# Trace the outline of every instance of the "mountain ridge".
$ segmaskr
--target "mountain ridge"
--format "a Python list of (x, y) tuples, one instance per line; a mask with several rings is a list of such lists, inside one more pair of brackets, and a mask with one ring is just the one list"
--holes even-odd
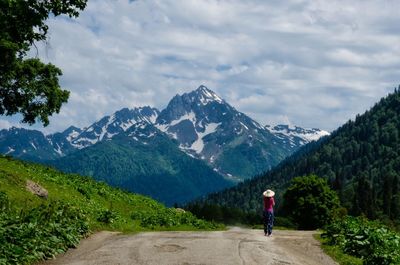
[[(111, 139), (127, 130), (136, 123), (147, 122), (168, 135), (171, 139), (177, 141), (180, 149), (190, 156), (204, 161), (217, 172), (229, 179), (239, 181), (249, 178), (271, 168), (302, 145), (330, 133), (317, 129), (307, 129), (282, 125), (272, 126), (263, 126), (243, 113), (237, 110), (214, 92), (201, 84), (197, 89), (172, 98), (166, 108), (161, 111), (149, 106), (137, 107), (132, 109), (124, 108), (103, 117), (87, 127), (81, 129), (72, 125), (63, 131), (47, 135), (41, 135), (37, 130), (32, 133), (30, 142), (18, 146), (11, 142), (19, 143), (17, 139), (7, 135), (7, 130), (0, 130), (0, 152), (25, 159), (36, 161), (54, 160), (90, 146), (102, 141)], [(241, 162), (245, 166), (239, 167), (237, 162)], [(43, 147), (45, 150), (37, 150), (37, 147)], [(26, 135), (29, 131), (23, 131)], [(13, 128), (10, 131), (19, 129)]]
[[(161, 118), (157, 118), (161, 112), (156, 108), (148, 106), (143, 106), (130, 109), (128, 108), (123, 108), (103, 117), (86, 127), (80, 128), (72, 125), (63, 131), (49, 134), (45, 134), (39, 130), (35, 130), (16, 127), (13, 126), (7, 129), (2, 129), (1, 131), (24, 129), (30, 131), (41, 132), (46, 138), (50, 139), (50, 144), (53, 142), (58, 143), (51, 138), (62, 136), (69, 142), (73, 142), (75, 146), (79, 149), (83, 148), (98, 141), (111, 138), (115, 132), (107, 130), (107, 133), (96, 132), (99, 128), (103, 129), (107, 129), (112, 126), (106, 126), (106, 128), (102, 128), (101, 124), (113, 125), (114, 129), (118, 132), (124, 131), (135, 123), (144, 120), (146, 120), (153, 124), (156, 124), (156, 118), (159, 126), (162, 127), (163, 123)], [(173, 97), (168, 105), (174, 102), (175, 98), (187, 97), (196, 94), (202, 104), (206, 105), (210, 102), (215, 101), (219, 103), (226, 103), (224, 99), (220, 98), (217, 94), (203, 85), (201, 85), (198, 89), (181, 95), (178, 94)], [(312, 130), (317, 137), (310, 140), (315, 140), (320, 137), (329, 134), (328, 132), (318, 129), (306, 129), (298, 126), (293, 127), (308, 132)], [(290, 125), (283, 125), (281, 124), (274, 127), (265, 124), (264, 129), (271, 131), (271, 133), (282, 133), (274, 129), (276, 128), (290, 127)], [(92, 139), (80, 139), (91, 132), (96, 136)], [(252, 120), (255, 124), (260, 130), (262, 126), (256, 121)], [(84, 142), (84, 140), (89, 142), (79, 146), (79, 142)], [(236, 111), (236, 109), (227, 103), (228, 106)], [(116, 115), (117, 121), (112, 120)], [(240, 112), (237, 112), (241, 115), (246, 115)], [(300, 133), (298, 137), (302, 138)], [(318, 134), (318, 132), (322, 132), (322, 134)], [(82, 134), (83, 136), (77, 137)], [(289, 133), (287, 136), (291, 136)]]
[[(327, 133), (318, 129), (307, 129), (286, 126), (264, 127), (245, 114), (237, 110), (211, 90), (201, 85), (196, 90), (173, 97), (165, 109), (160, 111), (149, 106), (139, 107), (132, 109), (124, 108), (102, 118), (83, 129), (72, 126), (63, 131), (45, 136), (41, 132), (15, 128), (0, 131), (0, 153), (6, 154), (28, 160), (51, 164), (62, 170), (91, 176), (122, 188), (129, 186), (132, 191), (155, 196), (156, 192), (151, 192), (152, 186), (146, 179), (147, 174), (161, 183), (174, 180), (184, 189), (200, 196), (212, 191), (216, 191), (230, 185), (229, 183), (243, 181), (268, 170), (306, 143)], [(208, 177), (217, 179), (216, 173), (226, 180), (217, 182), (215, 187), (194, 192), (197, 188), (191, 184), (197, 182), (188, 173), (197, 174), (184, 163), (194, 163), (194, 167)], [(165, 172), (166, 178), (157, 177), (150, 169), (153, 156), (157, 158), (153, 161), (159, 172)], [(163, 137), (162, 144), (157, 145), (153, 143), (154, 136)], [(175, 190), (180, 202), (193, 198), (181, 195)], [(142, 187), (138, 179), (147, 184), (148, 190), (137, 187)], [(149, 159), (149, 163), (142, 161), (138, 154)], [(183, 175), (187, 179), (187, 183), (182, 185)], [(173, 199), (164, 197), (169, 204)], [(189, 159), (195, 159), (202, 163), (195, 163)], [(98, 157), (104, 164), (97, 164)], [(162, 148), (174, 151), (166, 153)], [(125, 179), (124, 183), (115, 179)], [(98, 168), (93, 168), (92, 164), (96, 164)], [(20, 140), (19, 135), (24, 135)]]

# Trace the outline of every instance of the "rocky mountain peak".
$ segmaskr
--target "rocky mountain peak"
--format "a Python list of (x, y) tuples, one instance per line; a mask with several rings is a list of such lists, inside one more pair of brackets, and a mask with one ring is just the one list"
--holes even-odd
[(83, 130), (75, 126), (71, 126), (69, 127), (62, 132), (62, 133), (67, 135), (74, 132), (80, 132)]
[(71, 139), (71, 143), (75, 148), (81, 149), (94, 144), (105, 139), (110, 139), (116, 135), (127, 130), (136, 123), (141, 122), (154, 123), (159, 114), (158, 109), (147, 106), (142, 107), (138, 107), (133, 109), (125, 108), (117, 111), (110, 116), (106, 116), (86, 128), (75, 137)]
[(203, 85), (201, 85), (195, 90), (187, 94), (191, 101), (196, 101), (197, 103), (201, 103), (202, 105), (206, 105), (211, 102), (223, 103), (223, 100), (214, 92)]
[(185, 93), (181, 95), (177, 95), (170, 101), (168, 105), (160, 114), (156, 122), (159, 124), (169, 124), (174, 121), (178, 121), (184, 117), (191, 117), (188, 119), (194, 121), (194, 118), (199, 123), (199, 127), (204, 127), (204, 122), (212, 122), (224, 118), (219, 116), (223, 112), (225, 116), (229, 112), (234, 109), (213, 91), (204, 86), (200, 86), (199, 88), (188, 93)]

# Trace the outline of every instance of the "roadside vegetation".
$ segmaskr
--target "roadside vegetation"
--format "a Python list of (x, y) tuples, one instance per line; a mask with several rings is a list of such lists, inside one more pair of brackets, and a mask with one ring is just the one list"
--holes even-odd
[(400, 235), (396, 233), (380, 223), (375, 221), (370, 221), (364, 217), (353, 217), (347, 216), (347, 217), (336, 220), (326, 227), (326, 232), (322, 234), (322, 237), (326, 239), (326, 245), (336, 247), (344, 253), (360, 258), (363, 262), (363, 264), (374, 265), (385, 265), (400, 264)]
[[(179, 209), (169, 208), (147, 197), (123, 191), (95, 181), (90, 178), (71, 174), (64, 174), (52, 168), (16, 160), (9, 157), (0, 156), (0, 264), (28, 264), (41, 260), (51, 258), (78, 244), (80, 239), (95, 231), (102, 230), (108, 230), (126, 232), (133, 232), (159, 230), (207, 230), (224, 229), (222, 225), (198, 219), (189, 212)], [(48, 191), (47, 198), (37, 196), (26, 189), (28, 179)]]
[(335, 245), (331, 245), (327, 243), (328, 239), (324, 237), (324, 239), (319, 232), (318, 234), (314, 234), (314, 238), (320, 242), (321, 243), (321, 247), (325, 253), (334, 259), (338, 264), (343, 265), (362, 265), (363, 263), (362, 259), (360, 258), (355, 257), (345, 253), (343, 251), (340, 247)]

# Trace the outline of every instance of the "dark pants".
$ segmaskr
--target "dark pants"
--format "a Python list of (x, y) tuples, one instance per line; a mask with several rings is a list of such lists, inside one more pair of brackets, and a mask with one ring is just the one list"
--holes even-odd
[(267, 235), (271, 235), (273, 226), (274, 219), (274, 215), (273, 212), (269, 211), (265, 211), (263, 212), (264, 226), (264, 233)]

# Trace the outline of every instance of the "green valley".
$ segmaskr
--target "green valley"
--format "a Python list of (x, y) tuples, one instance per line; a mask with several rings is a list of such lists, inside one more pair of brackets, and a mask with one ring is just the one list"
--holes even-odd
[(133, 126), (126, 132), (113, 138), (109, 141), (103, 141), (81, 150), (77, 151), (72, 154), (48, 163), (63, 171), (90, 176), (97, 180), (106, 182), (112, 186), (119, 187), (129, 191), (147, 195), (168, 205), (179, 204), (192, 200), (200, 196), (232, 186), (233, 184), (207, 166), (203, 161), (192, 158), (181, 151), (175, 143), (170, 141), (166, 135), (158, 131), (152, 124), (139, 124)]

